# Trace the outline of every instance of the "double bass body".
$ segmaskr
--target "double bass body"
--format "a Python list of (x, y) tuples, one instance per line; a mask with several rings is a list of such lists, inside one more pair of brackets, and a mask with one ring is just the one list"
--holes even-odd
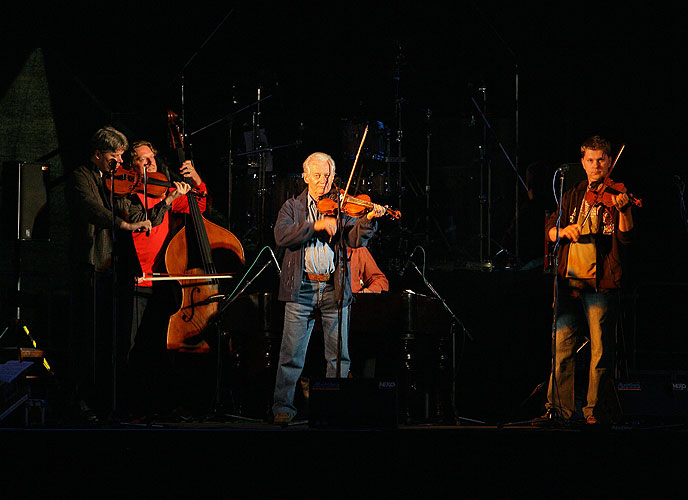
[(188, 193), (190, 213), (189, 222), (171, 239), (165, 254), (165, 264), (170, 275), (186, 277), (179, 281), (182, 290), (181, 307), (169, 319), (167, 335), (167, 349), (173, 350), (204, 353), (210, 350), (204, 334), (209, 322), (218, 311), (218, 301), (214, 300), (219, 296), (220, 288), (215, 264), (212, 253), (216, 250), (230, 250), (244, 265), (245, 259), (243, 247), (234, 234), (202, 217), (194, 194)]

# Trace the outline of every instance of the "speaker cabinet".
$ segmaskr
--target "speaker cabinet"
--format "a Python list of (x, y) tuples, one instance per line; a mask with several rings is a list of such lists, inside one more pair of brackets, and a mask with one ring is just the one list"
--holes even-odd
[(620, 404), (624, 417), (629, 418), (635, 418), (640, 420), (667, 421), (679, 420), (683, 422), (688, 421), (688, 373), (679, 371), (636, 371), (632, 378), (619, 382), (617, 386)]
[(398, 421), (398, 409), (397, 382), (393, 380), (348, 378), (348, 379), (325, 378), (317, 380), (311, 380), (310, 385), (309, 408), (309, 426), (317, 428), (396, 428)]
[(49, 236), (49, 225), (48, 196), (49, 166), (44, 164), (15, 161), (3, 163), (2, 184), (3, 236), (8, 239), (27, 240), (47, 240)]

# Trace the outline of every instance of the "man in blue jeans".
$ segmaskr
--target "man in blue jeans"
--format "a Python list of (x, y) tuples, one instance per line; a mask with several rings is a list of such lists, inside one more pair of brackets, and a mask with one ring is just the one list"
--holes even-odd
[[(339, 228), (336, 217), (324, 215), (318, 212), (317, 204), (321, 197), (330, 192), (335, 174), (335, 162), (328, 154), (317, 152), (310, 155), (303, 163), (303, 178), (308, 188), (298, 196), (287, 200), (280, 209), (274, 229), (276, 245), (285, 249), (280, 281), (279, 300), (285, 301), (284, 327), (272, 409), (275, 424), (287, 425), (295, 416), (294, 396), (296, 384), (303, 370), (308, 344), (315, 320), (316, 311), (320, 312), (323, 327), (325, 359), (327, 364), (326, 376), (347, 378), (350, 362), (348, 350), (348, 307), (352, 298), (349, 266), (342, 247), (359, 247), (365, 245), (375, 232), (377, 224), (374, 219), (385, 214), (385, 209), (378, 205), (361, 218), (352, 218), (342, 213)], [(341, 348), (338, 348), (340, 335), (340, 313), (341, 317)]]
[(618, 314), (623, 272), (623, 248), (632, 241), (634, 227), (630, 197), (624, 192), (611, 196), (609, 205), (597, 201), (591, 190), (601, 189), (600, 184), (608, 177), (612, 164), (610, 142), (599, 136), (592, 136), (581, 145), (581, 163), (588, 178), (563, 194), (561, 202), (561, 218), (558, 225), (559, 210), (552, 214), (546, 226), (546, 234), (550, 241), (559, 243), (557, 278), (557, 298), (554, 372), (549, 382), (546, 417), (556, 416), (568, 421), (575, 412), (574, 376), (576, 352), (580, 335), (587, 330), (590, 336), (590, 366), (586, 405), (582, 408), (583, 416), (588, 424), (596, 424), (609, 418), (609, 413), (603, 410), (608, 402), (604, 400), (605, 389), (612, 385), (615, 333)]

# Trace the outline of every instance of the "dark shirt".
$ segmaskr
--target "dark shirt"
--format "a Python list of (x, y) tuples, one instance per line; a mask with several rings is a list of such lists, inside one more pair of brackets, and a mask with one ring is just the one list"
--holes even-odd
[[(110, 269), (113, 250), (112, 234), (113, 218), (110, 208), (110, 193), (100, 172), (94, 164), (90, 163), (73, 170), (67, 189), (67, 199), (71, 212), (72, 234), (70, 259), (74, 270), (88, 265), (98, 272)], [(138, 199), (124, 196), (114, 198), (115, 212), (114, 222), (117, 245), (118, 266), (121, 262), (128, 274), (136, 275), (138, 272), (131, 232), (119, 230), (119, 226), (124, 221), (135, 223), (146, 219), (145, 209)], [(165, 203), (161, 203), (149, 210), (148, 217), (154, 226), (161, 223), (165, 213), (171, 207)]]

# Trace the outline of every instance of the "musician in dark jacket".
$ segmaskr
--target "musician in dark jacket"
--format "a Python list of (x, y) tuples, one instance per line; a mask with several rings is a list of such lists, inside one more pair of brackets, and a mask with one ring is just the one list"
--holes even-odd
[[(296, 411), (294, 404), (295, 386), (303, 370), (308, 343), (314, 324), (316, 311), (320, 311), (323, 329), (327, 377), (347, 378), (350, 364), (348, 349), (348, 307), (352, 298), (349, 265), (345, 258), (346, 254), (342, 247), (359, 247), (365, 245), (375, 232), (377, 225), (374, 219), (384, 214), (386, 209), (377, 205), (367, 214), (357, 219), (342, 214), (339, 231), (337, 218), (319, 213), (317, 203), (322, 196), (330, 192), (335, 174), (335, 162), (328, 154), (318, 152), (310, 155), (303, 163), (303, 177), (308, 187), (299, 196), (287, 200), (280, 209), (274, 229), (276, 244), (285, 250), (281, 272), (279, 300), (286, 301), (283, 334), (273, 402), (273, 417), (276, 424), (286, 425), (294, 418)], [(338, 348), (340, 309), (341, 313), (341, 349)]]
[[(112, 379), (115, 373), (121, 373), (129, 344), (131, 321), (131, 306), (134, 278), (140, 271), (131, 236), (132, 232), (145, 232), (161, 222), (168, 205), (157, 206), (146, 215), (143, 206), (131, 197), (113, 196), (107, 186), (106, 180), (112, 169), (122, 166), (122, 156), (129, 145), (127, 139), (120, 131), (108, 126), (98, 130), (92, 137), (88, 162), (74, 170), (70, 177), (66, 195), (71, 214), (72, 227), (70, 261), (72, 273), (72, 319), (71, 340), (72, 372), (75, 394), (75, 403), (86, 422), (94, 422), (110, 411), (115, 400), (110, 389), (114, 387)], [(118, 366), (112, 367), (113, 323), (117, 329), (116, 337)]]
[(567, 420), (575, 415), (574, 378), (576, 353), (584, 334), (588, 332), (590, 343), (590, 362), (587, 401), (582, 410), (583, 416), (588, 424), (596, 424), (611, 419), (610, 404), (614, 405), (612, 385), (614, 354), (615, 330), (619, 312), (624, 263), (623, 248), (633, 240), (634, 226), (629, 195), (622, 193), (611, 196), (612, 204), (608, 206), (596, 201), (593, 190), (599, 190), (612, 165), (610, 142), (596, 135), (581, 145), (581, 162), (588, 178), (563, 194), (561, 209), (552, 214), (546, 226), (546, 237), (553, 243), (559, 241), (556, 297), (555, 364), (548, 391), (547, 417), (555, 416)]

